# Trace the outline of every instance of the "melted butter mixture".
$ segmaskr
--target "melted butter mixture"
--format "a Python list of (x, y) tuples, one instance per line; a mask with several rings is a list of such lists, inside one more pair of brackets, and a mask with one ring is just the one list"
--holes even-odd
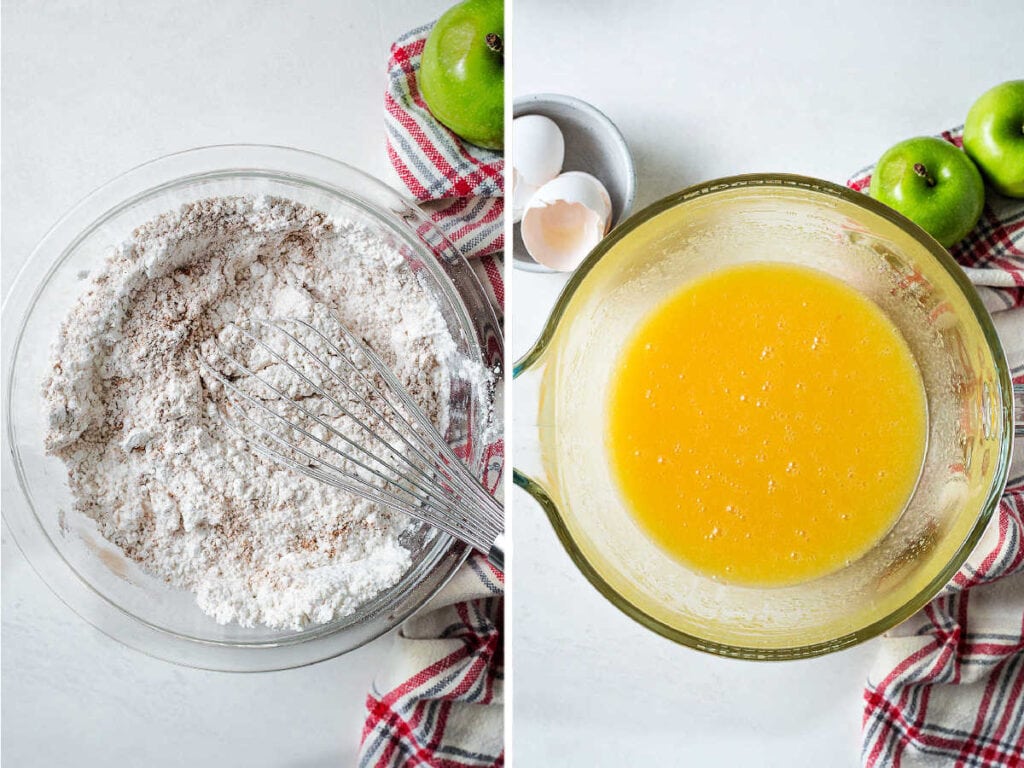
[(842, 567), (867, 552), (895, 522), (915, 487), (925, 451), (927, 415), (923, 385), (909, 348), (896, 328), (873, 303), (838, 280), (809, 268), (763, 263), (724, 269), (690, 284), (651, 313), (622, 353), (612, 386), (607, 437), (614, 472), (623, 495), (641, 527), (669, 553), (701, 572), (732, 582), (775, 586), (809, 580)]

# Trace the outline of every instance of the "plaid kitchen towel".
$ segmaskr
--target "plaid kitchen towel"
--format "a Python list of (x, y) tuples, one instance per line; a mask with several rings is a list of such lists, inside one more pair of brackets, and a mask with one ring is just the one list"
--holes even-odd
[(496, 768), (504, 765), (503, 718), (503, 576), (476, 552), (429, 606), (404, 624), (396, 639), (391, 661), (377, 679), (367, 699), (368, 716), (363, 729), (359, 763), (360, 768)]
[(433, 117), (422, 97), (417, 82), (421, 54), (432, 23), (406, 33), (392, 45), (388, 68), (388, 83), (385, 99), (387, 150), (391, 163), (402, 183), (432, 219), (467, 257), (484, 256), (501, 252), (504, 244), (503, 221), (504, 160), (501, 152), (477, 147), (462, 140)]
[[(475, 552), (444, 589), (421, 611), (403, 624), (396, 637), (389, 662), (376, 678), (366, 702), (368, 712), (362, 732), (359, 768), (498, 768), (504, 765), (504, 676), (503, 575)], [(504, 301), (501, 253), (503, 246), (503, 161), (501, 154), (466, 144), (430, 116), (415, 82), (420, 57), (430, 24), (406, 34), (392, 46), (386, 97), (388, 153), (397, 174), (428, 215), (470, 261), (500, 319)], [(499, 439), (487, 447), (484, 485), (493, 493), (498, 489), (503, 467), (503, 441)], [(445, 258), (444, 249), (436, 248), (436, 255)]]
[[(912, 618), (884, 635), (864, 693), (862, 763), (866, 768), (954, 766), (968, 768), (1024, 766), (1024, 462), (1017, 447), (1005, 494), (983, 537), (965, 565), (937, 598)], [(950, 250), (978, 289), (993, 316), (1017, 384), (1024, 381), (1024, 203), (990, 193), (977, 228)], [(872, 168), (866, 168), (848, 181), (850, 188), (867, 192)], [(947, 141), (962, 147), (961, 128), (940, 134)]]

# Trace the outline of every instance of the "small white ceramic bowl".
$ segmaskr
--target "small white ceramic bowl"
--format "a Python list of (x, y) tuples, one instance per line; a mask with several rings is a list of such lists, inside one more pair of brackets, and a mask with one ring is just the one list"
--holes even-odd
[[(538, 113), (550, 118), (560, 127), (565, 139), (565, 155), (563, 171), (585, 171), (596, 177), (605, 185), (612, 202), (612, 228), (626, 218), (631, 210), (635, 196), (636, 176), (632, 155), (621, 133), (606, 115), (590, 104), (570, 96), (555, 94), (537, 94), (514, 99), (513, 117)], [(552, 272), (556, 271), (535, 262), (527, 251), (521, 237), (520, 226), (517, 222), (513, 229), (513, 263), (516, 268), (537, 272)]]

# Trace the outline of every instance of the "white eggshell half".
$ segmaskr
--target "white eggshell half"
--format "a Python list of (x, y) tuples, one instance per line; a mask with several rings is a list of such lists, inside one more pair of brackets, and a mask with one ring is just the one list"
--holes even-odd
[(565, 147), (563, 134), (556, 123), (549, 118), (541, 115), (526, 115), (514, 119), (512, 127), (513, 168), (523, 182), (537, 188), (553, 179), (560, 173), (563, 164)]
[(525, 247), (533, 259), (544, 266), (560, 271), (570, 271), (576, 268), (607, 232), (611, 223), (612, 207), (610, 198), (603, 184), (592, 175), (582, 172), (570, 172), (561, 175), (541, 187), (530, 199), (522, 218), (521, 233)]

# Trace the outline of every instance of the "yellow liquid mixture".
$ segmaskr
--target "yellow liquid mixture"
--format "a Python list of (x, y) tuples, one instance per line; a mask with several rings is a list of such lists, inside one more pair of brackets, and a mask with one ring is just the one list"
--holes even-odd
[(923, 384), (909, 349), (896, 328), (874, 304), (838, 280), (808, 268), (762, 263), (723, 269), (685, 287), (651, 314), (623, 351), (612, 386), (607, 444), (620, 490), (642, 527), (669, 553), (699, 571), (732, 582), (773, 586), (810, 580), (841, 567), (863, 555), (894, 523), (916, 485), (925, 449), (927, 417)]

